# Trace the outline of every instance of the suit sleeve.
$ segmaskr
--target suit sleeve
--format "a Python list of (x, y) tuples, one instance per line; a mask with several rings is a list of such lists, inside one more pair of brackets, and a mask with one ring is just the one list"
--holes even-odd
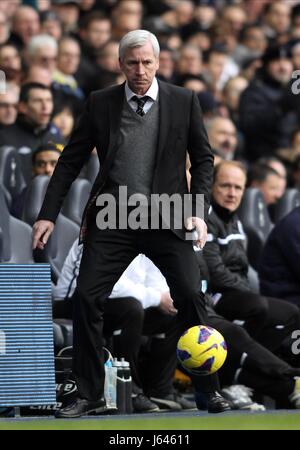
[(93, 93), (88, 100), (85, 108), (71, 136), (69, 144), (65, 147), (58, 161), (48, 186), (42, 207), (37, 220), (45, 219), (55, 222), (61, 208), (64, 199), (73, 181), (75, 180), (84, 164), (88, 158), (95, 145), (94, 138), (92, 134), (91, 125)]
[[(199, 216), (196, 210), (203, 211), (202, 218), (207, 219), (210, 197), (213, 173), (213, 156), (204, 125), (200, 105), (197, 97), (195, 93), (193, 93), (191, 105), (188, 151), (190, 158), (191, 166), (190, 170), (191, 176), (191, 186), (190, 191), (192, 195), (193, 215)], [(201, 194), (205, 197), (200, 196), (195, 194)]]

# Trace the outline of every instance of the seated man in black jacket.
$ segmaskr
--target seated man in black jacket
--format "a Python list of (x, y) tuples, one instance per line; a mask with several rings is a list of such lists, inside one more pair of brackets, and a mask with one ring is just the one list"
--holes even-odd
[(272, 351), (277, 352), (284, 340), (291, 339), (291, 333), (295, 330), (300, 329), (300, 320), (299, 309), (295, 306), (284, 301), (274, 298), (265, 297), (251, 291), (250, 285), (247, 276), (249, 266), (245, 246), (245, 237), (241, 223), (238, 219), (236, 212), (240, 204), (245, 187), (246, 179), (246, 173), (244, 168), (239, 162), (231, 161), (224, 161), (216, 165), (212, 193), (212, 202), (208, 222), (208, 240), (203, 252), (209, 271), (209, 288), (212, 295), (212, 305), (217, 313), (232, 321), (238, 321), (252, 337)]

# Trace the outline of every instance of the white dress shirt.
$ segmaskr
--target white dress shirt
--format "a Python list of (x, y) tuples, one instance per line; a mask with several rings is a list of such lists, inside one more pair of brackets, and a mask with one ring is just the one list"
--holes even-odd
[(151, 97), (147, 99), (143, 108), (145, 114), (147, 113), (155, 101), (157, 101), (159, 88), (157, 79), (154, 77), (153, 81), (150, 87), (147, 92), (143, 95), (138, 95), (133, 92), (128, 85), (126, 81), (125, 88), (125, 93), (127, 101), (131, 108), (135, 111), (137, 110), (137, 102), (131, 99), (135, 96), (139, 98), (146, 96)]

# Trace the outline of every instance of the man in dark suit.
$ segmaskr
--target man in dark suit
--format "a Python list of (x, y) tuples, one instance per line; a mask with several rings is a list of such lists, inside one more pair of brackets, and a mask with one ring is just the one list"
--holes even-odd
[[(205, 246), (207, 233), (204, 218), (196, 216), (198, 197), (202, 194), (207, 212), (213, 167), (213, 158), (202, 121), (199, 103), (195, 93), (156, 80), (155, 76), (159, 63), (159, 45), (155, 36), (144, 30), (136, 30), (124, 36), (120, 43), (120, 66), (127, 79), (125, 84), (92, 93), (78, 125), (60, 158), (50, 182), (38, 220), (34, 226), (33, 247), (43, 249), (52, 231), (63, 200), (70, 186), (95, 146), (98, 152), (101, 167), (85, 210), (81, 232), (84, 248), (78, 281), (79, 299), (74, 307), (74, 354), (73, 369), (77, 384), (79, 396), (74, 403), (59, 412), (58, 417), (76, 417), (105, 407), (103, 396), (104, 373), (102, 345), (103, 305), (121, 274), (138, 253), (146, 254), (159, 268), (166, 278), (177, 310), (178, 327), (183, 331), (190, 326), (205, 323), (206, 316), (204, 301), (199, 291), (200, 276), (191, 240), (184, 239), (188, 228), (197, 230), (196, 246)], [(104, 205), (104, 195), (111, 194), (119, 206), (124, 206), (118, 194), (125, 185), (129, 196), (136, 194), (151, 201), (152, 194), (176, 194), (182, 199), (188, 192), (185, 170), (187, 149), (190, 157), (192, 179), (191, 184), (192, 210), (182, 227), (164, 229), (161, 219), (159, 229), (135, 229), (121, 226), (122, 217), (117, 217), (105, 230), (96, 205)], [(218, 382), (216, 376), (194, 378), (196, 392), (204, 392), (209, 412), (221, 412), (229, 409), (229, 405), (218, 393)], [(127, 205), (129, 214), (134, 211)]]

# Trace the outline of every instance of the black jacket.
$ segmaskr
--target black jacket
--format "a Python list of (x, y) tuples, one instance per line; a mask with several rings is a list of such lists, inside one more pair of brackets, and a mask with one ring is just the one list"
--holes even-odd
[(61, 135), (57, 127), (50, 123), (46, 128), (42, 129), (35, 128), (34, 126), (25, 121), (23, 117), (19, 116), (15, 124), (5, 127), (1, 128), (0, 133), (0, 146), (6, 145), (16, 147), (14, 148), (27, 147), (33, 151), (37, 149), (40, 145), (43, 145), (49, 142), (61, 143), (64, 144), (64, 140)]
[[(160, 124), (152, 187), (152, 194), (188, 194), (188, 189), (186, 177), (186, 150), (190, 154), (192, 179), (191, 188), (191, 194), (203, 194), (205, 198), (205, 209), (208, 209), (213, 169), (213, 158), (202, 119), (201, 111), (198, 99), (193, 92), (159, 81), (159, 94)], [(94, 147), (96, 147), (100, 163), (100, 170), (94, 183), (90, 197), (84, 212), (81, 233), (81, 241), (85, 238), (86, 231), (89, 227), (89, 220), (93, 215), (96, 198), (102, 192), (108, 177), (117, 149), (120, 126), (124, 97), (124, 84), (93, 92), (89, 97), (86, 108), (75, 129), (57, 164), (49, 184), (39, 218), (55, 222), (64, 198), (71, 184), (79, 173)], [(181, 230), (175, 230), (176, 234), (180, 235)]]
[(279, 146), (281, 139), (280, 122), (282, 114), (281, 103), (282, 97), (285, 89), (276, 81), (271, 78), (262, 70), (259, 75), (254, 79), (241, 95), (239, 112), (240, 114), (240, 127), (245, 137), (246, 149), (246, 156), (247, 160), (252, 161), (262, 156), (272, 155)]
[(259, 272), (260, 286), (262, 294), (274, 297), (278, 297), (291, 300), (294, 298), (299, 300), (297, 302), (300, 306), (300, 207), (294, 209), (291, 213), (286, 216), (274, 227), (267, 240), (260, 261)]
[(203, 253), (209, 272), (209, 290), (213, 293), (221, 293), (227, 290), (235, 289), (242, 290), (250, 290), (250, 288), (247, 276), (248, 270), (248, 261), (245, 246), (245, 237), (241, 223), (238, 219), (237, 215), (232, 213), (213, 202), (208, 217), (208, 240), (204, 248)]

